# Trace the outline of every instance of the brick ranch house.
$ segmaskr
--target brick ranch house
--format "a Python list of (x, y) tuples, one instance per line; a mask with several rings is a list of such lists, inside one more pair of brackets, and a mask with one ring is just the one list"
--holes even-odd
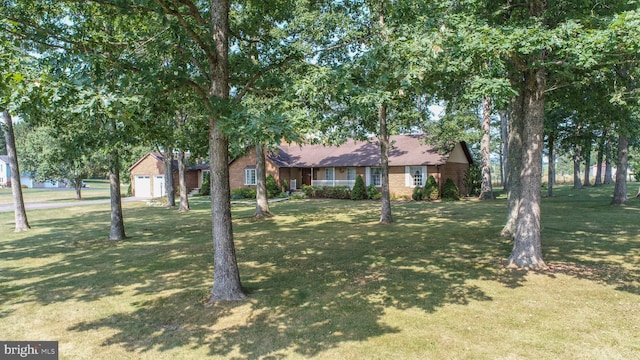
[[(281, 144), (276, 150), (268, 152), (266, 158), (267, 175), (273, 175), (278, 183), (285, 179), (291, 191), (298, 189), (304, 184), (315, 186), (353, 186), (358, 175), (362, 176), (367, 186), (371, 184), (381, 187), (380, 152), (377, 140), (355, 142), (350, 140), (339, 146)], [(424, 185), (428, 177), (433, 175), (440, 186), (450, 177), (460, 189), (463, 194), (466, 190), (463, 183), (464, 173), (473, 161), (466, 142), (458, 142), (452, 150), (446, 153), (442, 153), (432, 146), (425, 144), (423, 135), (396, 135), (390, 137), (391, 148), (389, 152), (389, 181), (391, 195), (396, 197), (411, 196), (415, 187)], [(255, 149), (251, 149), (246, 155), (230, 161), (230, 189), (256, 186), (256, 158)]]
[[(161, 197), (165, 195), (164, 180), (164, 170), (163, 154), (156, 152), (150, 152), (142, 157), (128, 169), (131, 177), (131, 185), (132, 195), (138, 197)], [(188, 192), (201, 187), (203, 178), (203, 173), (208, 171), (208, 164), (199, 164), (192, 166), (188, 166), (186, 170), (185, 176)], [(178, 165), (177, 160), (173, 160), (174, 174), (173, 172), (174, 186), (177, 192), (179, 188)]]

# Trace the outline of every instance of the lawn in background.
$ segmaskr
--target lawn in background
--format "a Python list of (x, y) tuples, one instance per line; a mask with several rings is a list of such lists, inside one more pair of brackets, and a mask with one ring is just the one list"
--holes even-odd
[[(23, 197), (25, 202), (69, 201), (76, 201), (76, 190), (72, 188), (23, 188)], [(108, 180), (96, 179), (85, 179), (86, 187), (82, 189), (82, 200), (88, 200), (109, 199), (109, 184)], [(2, 188), (0, 191), (0, 205), (13, 203), (12, 193), (11, 188)], [(124, 192), (127, 187), (123, 187)]]
[(316, 358), (321, 359), (519, 359), (540, 358), (627, 359), (640, 357), (640, 227), (640, 201), (634, 200), (626, 207), (610, 207), (611, 186), (577, 191), (561, 186), (554, 197), (543, 199), (543, 250), (550, 270), (536, 273), (505, 269), (502, 264), (510, 252), (511, 242), (498, 236), (504, 222), (506, 201), (503, 196), (496, 201), (424, 202), (393, 202), (394, 225), (378, 225), (379, 203), (329, 200), (294, 200), (271, 204), (276, 217), (261, 221), (253, 220), (253, 207), (233, 205), (236, 250), (242, 281), (250, 297), (244, 302), (205, 306), (213, 280), (210, 207), (206, 202), (195, 202), (190, 213), (151, 207), (142, 202), (124, 203), (127, 241), (108, 242), (109, 205), (30, 211), (31, 232), (11, 233), (13, 213), (0, 213), (0, 340), (59, 340), (60, 359)]

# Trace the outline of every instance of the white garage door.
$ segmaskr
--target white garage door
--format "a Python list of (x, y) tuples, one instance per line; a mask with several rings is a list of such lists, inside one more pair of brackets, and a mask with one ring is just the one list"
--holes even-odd
[(164, 175), (155, 175), (153, 179), (153, 197), (160, 197), (164, 196), (165, 192), (164, 179)]
[(151, 197), (151, 185), (150, 176), (146, 175), (142, 175), (144, 176), (136, 176), (135, 179), (134, 190), (135, 188), (135, 196), (138, 197)]

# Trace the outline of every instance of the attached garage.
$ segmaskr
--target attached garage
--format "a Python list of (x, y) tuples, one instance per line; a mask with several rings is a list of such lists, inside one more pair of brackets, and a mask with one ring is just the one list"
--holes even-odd
[(134, 183), (135, 192), (135, 196), (140, 197), (151, 197), (151, 180), (149, 175), (136, 175)]
[(153, 178), (153, 196), (154, 198), (161, 197), (165, 195), (165, 190), (164, 175), (155, 175)]

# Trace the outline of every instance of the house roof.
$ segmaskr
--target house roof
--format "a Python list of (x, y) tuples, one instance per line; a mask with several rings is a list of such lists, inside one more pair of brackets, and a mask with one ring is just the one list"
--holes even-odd
[[(351, 139), (339, 146), (283, 144), (278, 147), (277, 151), (272, 152), (268, 155), (270, 160), (279, 167), (336, 167), (359, 166), (380, 166), (380, 153), (378, 140), (374, 139), (367, 141), (355, 141)], [(443, 153), (433, 146), (426, 144), (424, 135), (395, 135), (390, 137), (389, 166), (403, 166), (440, 165), (445, 164), (451, 155), (451, 151)], [(462, 149), (469, 163), (473, 162), (466, 143), (461, 142)]]
[[(158, 152), (150, 152), (138, 159), (134, 164), (130, 166), (128, 170), (130, 171), (143, 161), (148, 157), (152, 157), (158, 161), (163, 163), (164, 158), (162, 154)], [(196, 164), (191, 166), (187, 166), (186, 170), (190, 171), (199, 170), (205, 170), (209, 168), (208, 164)], [(174, 158), (173, 165), (174, 171), (177, 171), (178, 167), (178, 161)]]
[(0, 155), (0, 160), (8, 164), (9, 164), (9, 159), (8, 155)]

